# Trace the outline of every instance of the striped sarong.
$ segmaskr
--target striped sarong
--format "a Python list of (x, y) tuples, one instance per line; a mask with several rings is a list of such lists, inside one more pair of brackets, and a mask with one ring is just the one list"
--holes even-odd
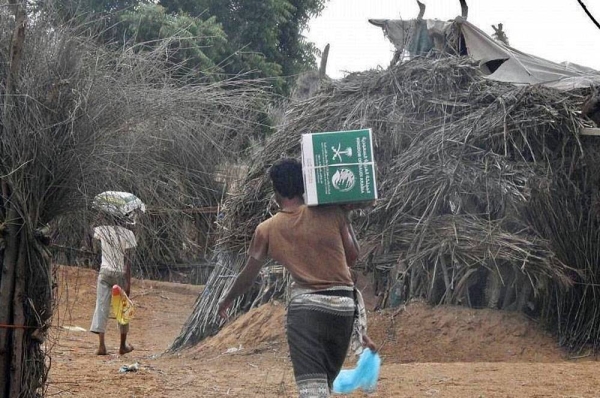
[(293, 290), (287, 313), (287, 336), (292, 364), (300, 398), (314, 398), (329, 397), (333, 381), (340, 371), (345, 359), (351, 339), (355, 314), (355, 306), (354, 291), (352, 287), (340, 286), (325, 290), (313, 291), (297, 288)]

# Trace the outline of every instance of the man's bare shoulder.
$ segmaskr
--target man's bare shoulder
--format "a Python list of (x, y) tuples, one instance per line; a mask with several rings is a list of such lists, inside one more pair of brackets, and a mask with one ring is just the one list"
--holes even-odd
[(255, 234), (259, 234), (266, 235), (268, 230), (270, 229), (273, 222), (273, 220), (276, 215), (272, 217), (271, 217), (266, 220), (262, 221), (256, 228), (255, 230)]

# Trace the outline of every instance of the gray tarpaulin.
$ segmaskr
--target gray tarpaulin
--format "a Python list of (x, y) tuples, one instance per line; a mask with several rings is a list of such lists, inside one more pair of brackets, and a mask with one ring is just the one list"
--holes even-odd
[[(465, 40), (468, 54), (475, 60), (480, 62), (483, 71), (489, 79), (516, 84), (539, 84), (561, 90), (570, 90), (600, 84), (600, 72), (593, 69), (570, 63), (555, 63), (520, 51), (498, 42), (474, 25), (459, 16), (453, 23), (457, 23)], [(377, 19), (368, 21), (382, 28), (389, 39), (398, 48), (403, 48), (406, 40), (407, 28), (414, 26), (415, 21)], [(419, 26), (426, 27), (430, 35), (436, 34), (443, 35), (453, 21), (425, 20)], [(423, 46), (418, 46), (420, 51), (416, 52), (411, 51), (412, 55), (423, 53)], [(424, 43), (422, 35), (416, 35), (417, 41)], [(413, 50), (414, 46), (409, 45), (408, 49)]]
[(588, 87), (592, 84), (600, 84), (600, 72), (588, 68), (566, 63), (559, 64), (525, 53), (497, 42), (481, 30), (467, 21), (460, 22), (461, 32), (465, 40), (468, 53), (472, 58), (483, 64), (496, 60), (505, 61), (486, 78), (500, 81), (518, 84), (539, 84), (563, 90), (567, 90), (584, 87)]

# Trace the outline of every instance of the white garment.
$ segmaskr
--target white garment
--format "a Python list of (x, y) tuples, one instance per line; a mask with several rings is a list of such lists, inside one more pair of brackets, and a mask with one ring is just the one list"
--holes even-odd
[(364, 349), (363, 344), (364, 338), (367, 334), (367, 314), (365, 305), (363, 297), (359, 289), (355, 288), (354, 293), (355, 291), (356, 310), (354, 322), (350, 348), (357, 357), (362, 353)]
[(131, 230), (117, 226), (99, 226), (94, 229), (94, 238), (101, 241), (102, 260), (101, 265), (101, 270), (105, 270), (117, 272), (125, 272), (124, 261), (124, 256), (125, 250), (135, 247), (137, 244), (135, 236)]

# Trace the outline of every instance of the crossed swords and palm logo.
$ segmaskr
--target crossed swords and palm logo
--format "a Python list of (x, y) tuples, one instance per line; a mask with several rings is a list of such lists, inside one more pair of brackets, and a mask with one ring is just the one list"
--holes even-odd
[(337, 150), (333, 145), (331, 148), (334, 153), (333, 158), (331, 159), (336, 160), (337, 157), (341, 163), (342, 160), (342, 155), (351, 156), (352, 156), (352, 148), (348, 147), (344, 149), (341, 148), (341, 143), (338, 143), (338, 145)]
[[(350, 170), (346, 168), (341, 168), (336, 171), (332, 177), (332, 183), (335, 188), (343, 192), (350, 191), (354, 187), (355, 183), (355, 178), (354, 173)], [(337, 147), (333, 146), (331, 148), (334, 153), (332, 160), (338, 160), (341, 164), (342, 160), (342, 155), (347, 155), (345, 156), (352, 157), (353, 152), (351, 147), (347, 147), (343, 150), (340, 142)]]

